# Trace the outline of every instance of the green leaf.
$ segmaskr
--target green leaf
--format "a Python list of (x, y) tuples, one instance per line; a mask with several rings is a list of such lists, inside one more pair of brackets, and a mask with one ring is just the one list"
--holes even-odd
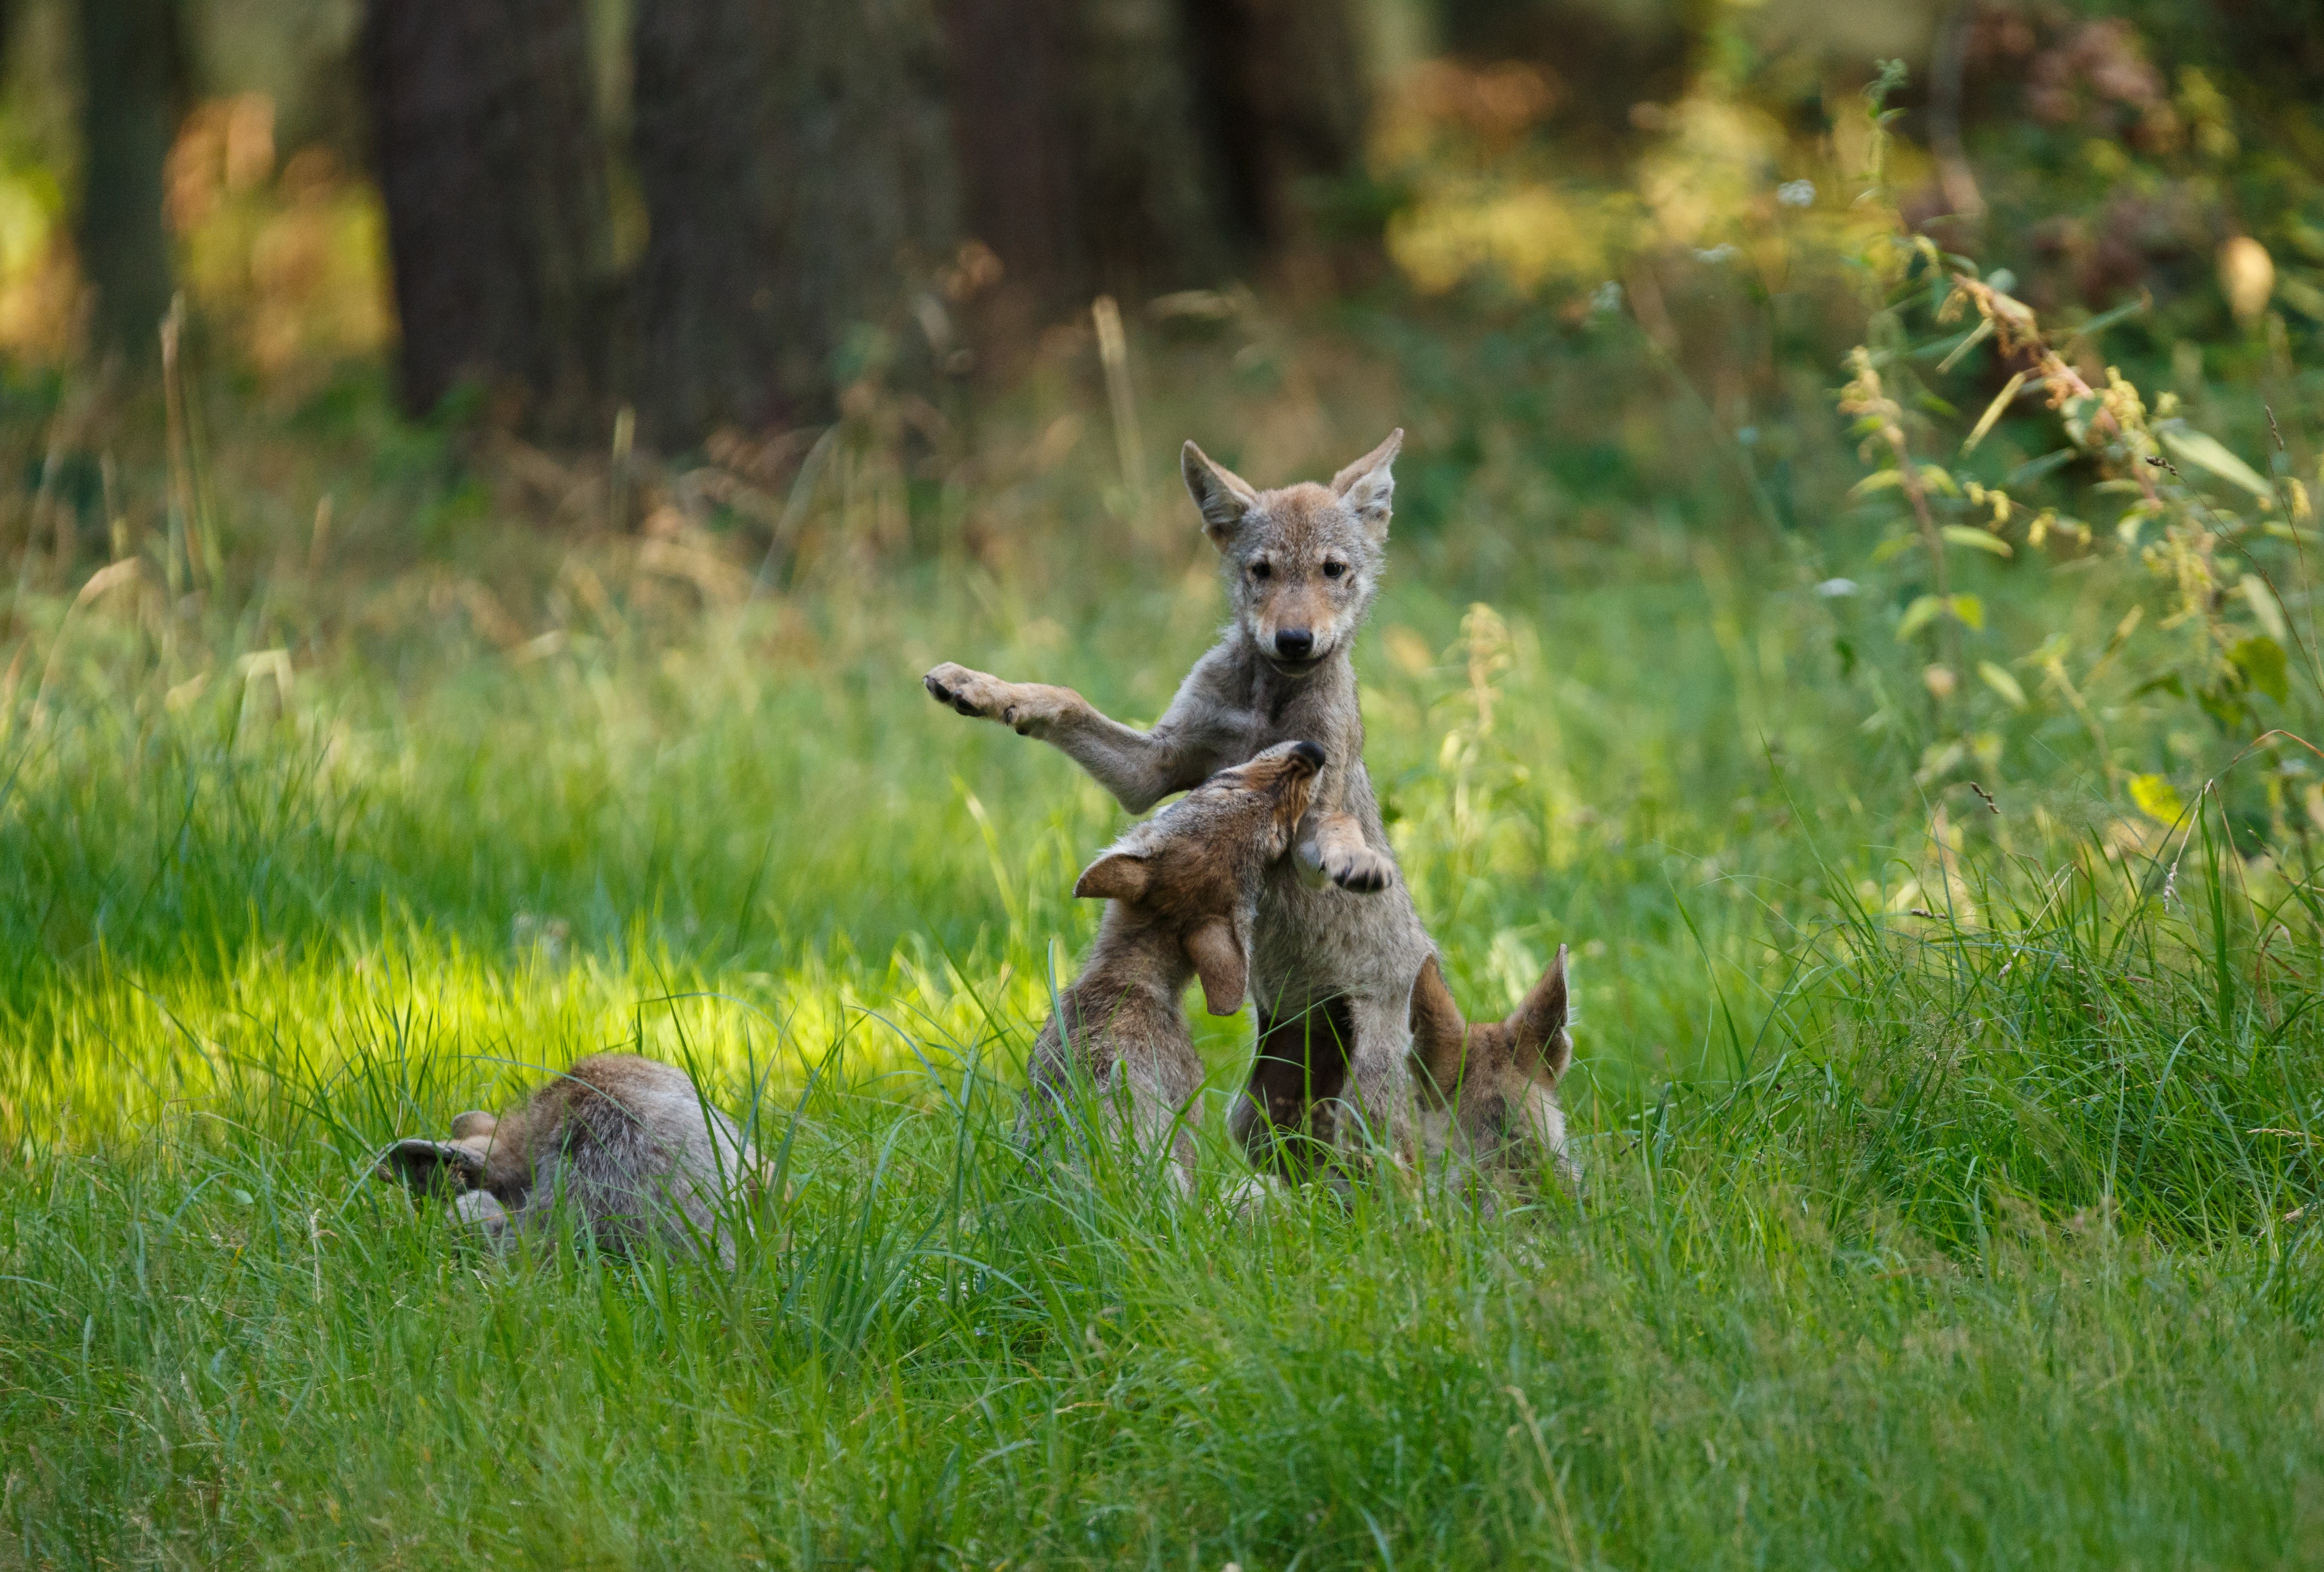
[(2131, 317), (2141, 314), (2150, 308), (2151, 301), (2143, 297), (2102, 313), (2070, 329), (2070, 338), (2094, 336)]
[(1872, 565), (1880, 566), (1906, 552), (1918, 543), (1918, 536), (1906, 533), (1890, 536), (1873, 550), (1869, 559)]
[(2006, 541), (1986, 530), (1971, 526), (1953, 524), (1942, 526), (1941, 532), (1945, 540), (1954, 544), (1987, 552), (2006, 559), (2014, 556), (2013, 548)]
[(2022, 710), (2026, 707), (2027, 699), (2022, 687), (2013, 674), (1997, 663), (1988, 661), (1979, 662), (1978, 670), (1983, 681), (2015, 709)]
[(1858, 499), (1879, 490), (1894, 488), (1902, 485), (1904, 476), (1901, 471), (1889, 467), (1867, 476), (1851, 487), (1849, 495), (1851, 499)]
[(1980, 342), (1995, 331), (1996, 326), (1995, 319), (1989, 317), (1983, 319), (1954, 343), (1937, 367), (1938, 374), (1949, 373), (1958, 362)]
[(2259, 574), (2247, 572), (2241, 576), (2239, 587), (2252, 609), (2255, 619), (2267, 635), (2280, 645), (2289, 641), (2289, 629), (2282, 608), (2268, 583)]
[(1895, 637), (1899, 643), (1906, 642), (1928, 625), (1945, 610), (1945, 602), (1934, 596), (1925, 595), (1916, 598), (1907, 608), (1899, 623)]
[(2256, 634), (2241, 640), (2227, 651), (2228, 658), (2252, 688), (2282, 704), (2287, 700), (2289, 692), (2287, 656), (2281, 644), (2264, 634)]
[(1972, 594), (1958, 593), (1950, 596), (1950, 610), (1956, 620), (1973, 631), (1981, 631), (1985, 625), (1985, 610), (1981, 598)]
[(2145, 773), (2132, 776), (2127, 784), (2133, 800), (2140, 811), (2167, 826), (2176, 825), (2184, 816), (2185, 809), (2182, 800), (2171, 782), (2160, 774)]
[(2021, 463), (2010, 471), (2004, 480), (2004, 488), (2014, 494), (2070, 461), (2077, 455), (2073, 448), (2062, 448)]
[(2273, 494), (2270, 484), (2216, 439), (2192, 429), (2165, 427), (2160, 433), (2162, 441), (2181, 462), (2200, 467), (2247, 491), (2255, 496), (2267, 497)]
[(1961, 489), (1952, 476), (1941, 467), (1932, 463), (1925, 463), (1921, 467), (1921, 477), (1925, 487), (1932, 491), (1955, 497), (1961, 496)]
[(1988, 405), (1963, 443), (1960, 451), (1964, 456), (1972, 451), (1987, 436), (2024, 387), (2027, 375), (2022, 371), (2012, 375), (2002, 390)]

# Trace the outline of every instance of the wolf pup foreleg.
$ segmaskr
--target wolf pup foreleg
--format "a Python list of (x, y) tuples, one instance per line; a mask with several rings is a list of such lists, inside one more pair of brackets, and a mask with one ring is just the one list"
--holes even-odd
[(1363, 729), (1351, 650), (1379, 583), (1390, 520), (1398, 431), (1332, 479), (1259, 492), (1187, 442), (1181, 470), (1221, 563), (1234, 615), (1218, 643), (1199, 661), (1155, 727), (1143, 733), (1106, 717), (1071, 689), (1012, 683), (948, 662), (927, 673), (927, 691), (964, 715), (1001, 721), (1064, 750), (1134, 812), (1286, 740), (1312, 739), (1329, 755), (1290, 857), (1268, 872), (1255, 923), (1250, 985), (1259, 1013), (1259, 1042), (1250, 1087), (1230, 1122), (1254, 1157), (1296, 1170), (1304, 1142), (1339, 1146), (1364, 1129), (1375, 1142), (1399, 1142), (1406, 1133), (1410, 987), (1432, 948), (1399, 877), (1362, 758)]
[(1147, 1152), (1171, 1151), (1182, 1192), (1191, 1188), (1195, 1151), (1183, 1120), (1201, 1085), (1203, 1070), (1179, 1002), (1189, 978), (1199, 977), (1210, 1013), (1226, 1015), (1239, 1012), (1247, 991), (1251, 927), (1266, 868), (1286, 853), (1326, 756), (1316, 744), (1303, 740), (1269, 749), (1248, 763), (1213, 776), (1152, 819), (1136, 826), (1082, 874), (1074, 893), (1109, 901), (1097, 939), (1035, 1045), (1019, 1130), (1025, 1139), (1055, 1122), (1058, 1106), (1076, 1087), (1105, 1096), (1126, 1096), (1134, 1142)]

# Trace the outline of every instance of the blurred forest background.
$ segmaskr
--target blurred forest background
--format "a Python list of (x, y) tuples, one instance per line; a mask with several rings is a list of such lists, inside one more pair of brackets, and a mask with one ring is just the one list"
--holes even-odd
[[(168, 487), (106, 481), (97, 411), (159, 364), (174, 298), (180, 348), (272, 413), (327, 432), (391, 391), (406, 417), (559, 451), (710, 456), (751, 491), (794, 479), (807, 444), (780, 439), (887, 402), (911, 467), (992, 391), (1118, 340), (1090, 304), (1111, 298), (1132, 335), (1227, 331), (1263, 310), (1305, 320), (1343, 301), (1441, 330), (1520, 323), (1578, 341), (1595, 316), (1626, 310), (1683, 369), (1726, 432), (1773, 431), (1795, 400), (1816, 400), (1868, 312), (1850, 234), (1888, 221), (1858, 200), (1866, 151), (1858, 97), (1883, 59), (1906, 63), (1893, 181), (1904, 221), (2010, 273), (2035, 309), (2097, 311), (2144, 298), (2143, 343), (2304, 341), (2324, 326), (2324, 28), (2303, 0), (1895, 0), (1839, 7), (1791, 0), (11, 0), (0, 126), (0, 335), (11, 430), (34, 431), (41, 509), (14, 495), (0, 532), (59, 531), (54, 549), (100, 555), (113, 513), (138, 523)], [(1772, 506), (1788, 518), (1800, 503), (1781, 453), (1758, 456)], [(1640, 457), (1583, 440), (1583, 467), (1635, 471)], [(1620, 389), (1609, 389), (1603, 437), (1619, 450)], [(69, 384), (88, 405), (50, 430)]]

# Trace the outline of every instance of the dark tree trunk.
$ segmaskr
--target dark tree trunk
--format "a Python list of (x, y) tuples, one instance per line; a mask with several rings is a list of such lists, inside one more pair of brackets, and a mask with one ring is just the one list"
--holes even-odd
[(748, 428), (823, 418), (882, 343), (892, 355), (927, 346), (909, 310), (915, 293), (956, 244), (956, 205), (943, 39), (928, 0), (653, 0), (636, 8), (632, 119), (636, 167), (651, 227), (637, 287), (641, 336), (639, 413), (646, 433), (665, 448), (687, 446), (724, 425)]
[(1360, 158), (1367, 83), (1346, 0), (945, 0), (946, 27), (958, 79), (954, 114), (970, 233), (994, 249), (1007, 270), (990, 337), (1019, 334), (1030, 320), (1080, 310), (1101, 290), (1131, 298), (1215, 282), (1309, 236), (1307, 188), (1356, 169)]
[(1353, 6), (1345, 0), (1185, 0), (1194, 80), (1203, 88), (1199, 109), (1221, 184), (1228, 228), (1246, 252), (1305, 245), (1315, 238), (1311, 216), (1323, 188), (1360, 169), (1368, 106), (1368, 81)]
[(992, 248), (1006, 269), (1001, 291), (1008, 327), (1084, 308), (1102, 290), (1130, 296), (1220, 281), (1234, 259), (1219, 168), (1200, 125), (1200, 89), (1188, 72), (1194, 58), (1180, 0), (945, 0), (945, 24), (957, 78), (954, 111), (969, 233)]
[(609, 371), (616, 293), (612, 274), (604, 151), (593, 117), (586, 0), (370, 0), (360, 48), (375, 139), (374, 163), (385, 199), (401, 342), (401, 396), (410, 412), (424, 415), (462, 383), (481, 382), (494, 401), (496, 418), (553, 442), (596, 443), (610, 430)]
[(157, 329), (173, 294), (168, 242), (163, 225), (163, 170), (178, 118), (183, 60), (174, 0), (78, 0), (77, 27), (82, 79), (83, 190), (77, 238), (82, 266), (96, 292), (92, 347), (100, 355), (120, 352), (134, 361), (150, 361), (158, 355)]

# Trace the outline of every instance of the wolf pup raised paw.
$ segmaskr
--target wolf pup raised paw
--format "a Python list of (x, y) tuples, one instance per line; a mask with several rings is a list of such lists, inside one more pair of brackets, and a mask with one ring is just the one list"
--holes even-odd
[(1071, 689), (1009, 682), (947, 662), (925, 676), (930, 695), (965, 715), (1001, 721), (1062, 749), (1134, 813), (1286, 740), (1311, 738), (1329, 755), (1289, 859), (1268, 873), (1259, 903), (1250, 966), (1261, 1035), (1250, 1087), (1230, 1122), (1254, 1158), (1296, 1170), (1311, 1150), (1341, 1145), (1362, 1128), (1375, 1142), (1398, 1142), (1406, 1130), (1410, 987), (1432, 948), (1397, 872), (1362, 758), (1363, 731), (1351, 650), (1379, 586), (1389, 525), (1398, 431), (1323, 485), (1306, 483), (1260, 492), (1186, 443), (1181, 470), (1221, 560), (1235, 618), (1218, 643), (1198, 661), (1154, 728), (1142, 733), (1103, 716)]
[(1209, 1012), (1224, 1016), (1240, 1011), (1247, 990), (1251, 929), (1265, 869), (1286, 855), (1326, 759), (1323, 749), (1303, 740), (1270, 748), (1248, 763), (1214, 775), (1157, 817), (1134, 828), (1082, 873), (1074, 893), (1110, 902), (1084, 966), (1036, 1042), (1019, 1132), (1025, 1139), (1056, 1119), (1059, 1104), (1077, 1090), (1104, 1097), (1127, 1096), (1132, 1135), (1141, 1151), (1172, 1152), (1182, 1190), (1191, 1186), (1194, 1151), (1182, 1117), (1199, 1090), (1204, 1072), (1179, 1003), (1189, 978), (1199, 977)]
[(757, 1189), (761, 1176), (758, 1154), (724, 1113), (707, 1105), (687, 1075), (676, 1067), (625, 1053), (584, 1057), (505, 1116), (470, 1111), (454, 1118), (451, 1141), (400, 1140), (383, 1151), (375, 1171), (410, 1188), (416, 1205), (431, 1197), (449, 1201), (456, 1217), (479, 1229), (496, 1250), (510, 1252), (521, 1234), (548, 1231), (562, 1215), (604, 1248), (622, 1249), (654, 1234), (680, 1249), (707, 1243), (724, 1265), (733, 1265), (738, 1204)]

